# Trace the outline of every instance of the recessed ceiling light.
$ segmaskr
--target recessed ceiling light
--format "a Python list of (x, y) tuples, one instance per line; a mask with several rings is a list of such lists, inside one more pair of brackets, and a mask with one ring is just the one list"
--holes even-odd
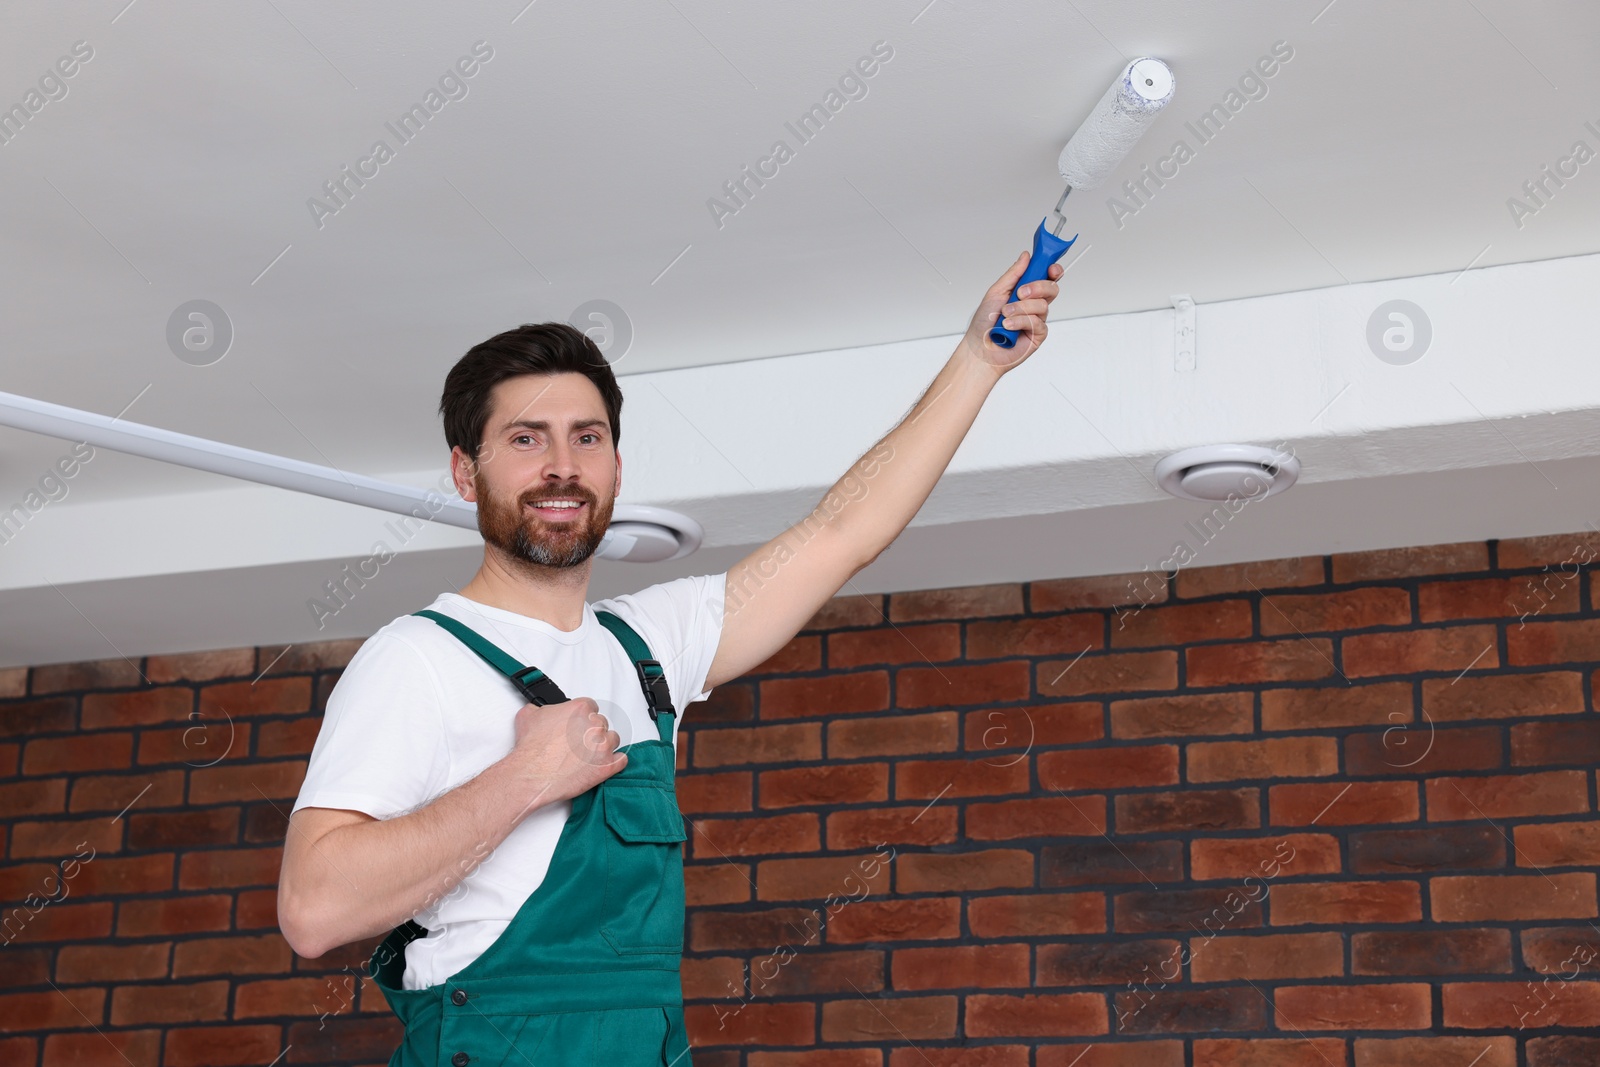
[(638, 563), (654, 563), (679, 559), (697, 550), (703, 538), (703, 529), (695, 520), (672, 510), (652, 506), (615, 504), (612, 521), (595, 553), (597, 558)]
[(1225, 444), (1201, 446), (1180, 451), (1160, 460), (1155, 469), (1158, 484), (1171, 495), (1187, 499), (1221, 501), (1233, 497), (1244, 499), (1258, 499), (1277, 494), (1292, 486), (1299, 475), (1299, 462), (1293, 455), (1254, 445)]

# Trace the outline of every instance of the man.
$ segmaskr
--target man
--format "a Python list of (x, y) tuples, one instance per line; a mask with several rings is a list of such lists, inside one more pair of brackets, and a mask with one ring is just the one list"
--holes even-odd
[(679, 980), (683, 925), (682, 822), (672, 789), (679, 710), (768, 659), (904, 529), (932, 490), (998, 378), (1039, 348), (1062, 266), (1023, 288), (1002, 324), (1022, 332), (1014, 349), (996, 348), (987, 335), (1028, 263), (1025, 252), (988, 291), (955, 351), (909, 414), (842, 478), (814, 512), (721, 575), (681, 578), (590, 606), (584, 601), (593, 559), (620, 489), (620, 389), (594, 343), (564, 324), (526, 325), (474, 346), (449, 373), (441, 403), (456, 488), (477, 510), (485, 546), (482, 567), (459, 593), (443, 593), (425, 612), (396, 619), (363, 644), (334, 688), (288, 828), (278, 896), (280, 927), (297, 954), (314, 959), (336, 946), (386, 933), (369, 969), (407, 1030), (391, 1064), (660, 1065), (689, 1063)]

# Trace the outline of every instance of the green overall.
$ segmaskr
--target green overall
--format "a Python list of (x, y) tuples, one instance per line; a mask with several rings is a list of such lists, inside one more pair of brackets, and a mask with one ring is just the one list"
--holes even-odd
[[(625, 768), (574, 798), (544, 879), (523, 903), (508, 926), (482, 954), (439, 985), (415, 990), (403, 989), (405, 945), (428, 932), (411, 919), (394, 930), (373, 954), (368, 970), (406, 1029), (389, 1067), (664, 1067), (691, 1067), (683, 1015), (680, 973), (685, 904), (681, 849), (685, 834), (674, 791), (673, 708), (662, 669), (638, 634), (614, 614), (599, 611), (598, 619), (621, 643), (634, 663), (660, 737), (620, 746), (629, 756)], [(415, 613), (435, 620), (508, 678), (530, 702), (539, 705), (567, 700), (557, 685), (536, 667), (525, 667), (455, 619), (427, 610)]]

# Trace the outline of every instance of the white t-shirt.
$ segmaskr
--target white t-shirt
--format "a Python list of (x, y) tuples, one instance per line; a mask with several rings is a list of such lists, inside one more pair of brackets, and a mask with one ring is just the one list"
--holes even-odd
[[(333, 689), (294, 810), (306, 807), (352, 809), (382, 820), (418, 809), (510, 753), (514, 740), (514, 716), (526, 702), (511, 682), (435, 621), (406, 614), (380, 629), (359, 648)], [(623, 743), (659, 738), (633, 665), (620, 642), (601, 625), (594, 610), (609, 610), (633, 626), (662, 665), (678, 713), (671, 728), (675, 745), (685, 705), (710, 696), (702, 689), (720, 638), (726, 574), (681, 578), (586, 606), (581, 627), (568, 633), (542, 621), (445, 592), (429, 607), (464, 623), (524, 665), (538, 666), (570, 697), (592, 697)], [(440, 983), (476, 958), (497, 938), (545, 875), (572, 803), (566, 799), (536, 808), (450, 892), (414, 917), (430, 933), (407, 946), (403, 988), (416, 989)]]

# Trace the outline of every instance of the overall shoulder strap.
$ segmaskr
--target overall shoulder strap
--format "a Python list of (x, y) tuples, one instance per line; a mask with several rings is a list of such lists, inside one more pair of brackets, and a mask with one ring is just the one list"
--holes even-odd
[(662, 723), (658, 717), (664, 714), (670, 719), (676, 715), (664, 670), (659, 662), (653, 658), (646, 642), (636, 631), (617, 615), (607, 611), (597, 611), (596, 615), (601, 624), (614, 635), (623, 646), (628, 656), (634, 663), (652, 720), (657, 722), (663, 740), (670, 740), (670, 722)]
[(530, 703), (539, 706), (567, 701), (567, 697), (556, 683), (535, 666), (525, 666), (473, 630), (452, 617), (425, 608), (413, 614), (431, 619), (456, 637), (481, 658), (511, 681)]

